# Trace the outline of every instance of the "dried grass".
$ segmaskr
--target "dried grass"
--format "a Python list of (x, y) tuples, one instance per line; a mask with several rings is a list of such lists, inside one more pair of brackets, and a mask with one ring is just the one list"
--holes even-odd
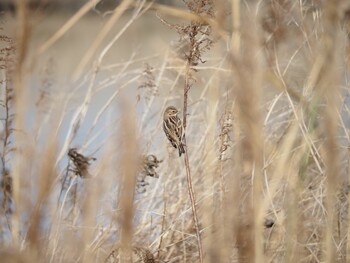
[[(87, 2), (65, 25), (39, 47), (31, 47), (31, 14), (24, 1), (17, 1), (17, 33), (14, 39), (0, 33), (1, 105), (1, 179), (0, 258), (6, 262), (315, 262), (348, 262), (350, 257), (349, 191), (350, 169), (349, 100), (349, 4), (344, 0), (322, 2), (277, 0), (261, 1), (220, 1), (186, 0), (180, 8), (140, 1), (122, 1), (106, 20), (101, 31), (79, 62), (76, 72), (67, 78), (72, 89), (54, 89), (55, 81), (44, 69), (39, 90), (30, 95), (29, 85), (37, 62), (99, 1)], [(136, 50), (126, 62), (105, 63), (112, 48), (137, 20), (150, 13), (178, 36), (166, 52), (141, 57)], [(161, 127), (163, 110), (169, 104), (182, 108), (186, 137), (186, 155), (183, 161), (168, 143)], [(104, 41), (123, 14), (129, 18), (118, 33)], [(97, 97), (103, 97), (103, 103), (90, 118)], [(67, 154), (72, 147), (77, 153), (70, 164)], [(82, 161), (80, 171), (75, 157)], [(92, 164), (92, 155), (98, 159)]]

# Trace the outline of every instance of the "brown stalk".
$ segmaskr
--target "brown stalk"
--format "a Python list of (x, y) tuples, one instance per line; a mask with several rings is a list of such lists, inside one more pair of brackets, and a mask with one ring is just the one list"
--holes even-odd
[(32, 249), (38, 253), (43, 253), (40, 248), (44, 245), (40, 238), (42, 235), (40, 226), (42, 225), (45, 217), (45, 211), (46, 213), (45, 205), (49, 199), (52, 188), (53, 182), (53, 178), (55, 178), (55, 169), (54, 164), (56, 148), (57, 148), (56, 142), (53, 129), (50, 135), (50, 143), (43, 149), (42, 156), (45, 156), (45, 160), (40, 163), (39, 173), (37, 181), (38, 188), (38, 194), (35, 205), (32, 208), (29, 221), (30, 222), (27, 235), (29, 243)]
[(17, 148), (14, 155), (12, 175), (13, 177), (13, 198), (17, 208), (15, 209), (12, 224), (12, 233), (15, 243), (19, 244), (20, 230), (20, 217), (22, 206), (20, 198), (20, 187), (21, 175), (25, 174), (23, 165), (24, 153), (27, 149), (23, 146), (25, 141), (25, 136), (23, 132), (25, 129), (25, 120), (27, 92), (24, 87), (25, 69), (25, 63), (27, 58), (29, 45), (30, 29), (29, 17), (27, 7), (27, 1), (23, 0), (17, 0), (16, 3), (17, 17), (18, 23), (16, 39), (16, 63), (14, 73), (14, 103), (16, 110), (16, 115), (14, 119), (14, 127), (18, 132), (14, 133), (14, 140)]
[(157, 258), (160, 258), (160, 252), (162, 247), (163, 239), (163, 235), (165, 228), (165, 219), (167, 208), (167, 203), (165, 193), (165, 191), (163, 191), (164, 202), (163, 213), (162, 219), (160, 239), (158, 247), (157, 256)]
[(197, 241), (198, 245), (198, 249), (200, 261), (202, 263), (203, 261), (203, 254), (201, 240), (199, 224), (196, 207), (196, 203), (193, 189), (191, 176), (190, 165), (188, 155), (188, 151), (185, 133), (186, 135), (186, 124), (188, 93), (189, 87), (190, 69), (188, 63), (187, 63), (186, 67), (186, 71), (184, 89), (184, 100), (183, 121), (184, 133), (183, 140), (185, 147), (185, 162), (186, 170), (187, 182), (188, 190), (191, 202), (192, 213), (195, 226)]
[(335, 217), (336, 211), (335, 206), (336, 198), (336, 189), (339, 179), (338, 171), (340, 166), (339, 161), (339, 148), (337, 139), (338, 133), (338, 121), (337, 114), (339, 102), (337, 96), (340, 92), (339, 89), (340, 77), (336, 69), (340, 60), (335, 51), (338, 50), (338, 38), (339, 31), (334, 29), (339, 21), (338, 8), (340, 1), (327, 1), (324, 6), (324, 22), (325, 32), (321, 44), (321, 67), (320, 73), (317, 77), (317, 90), (321, 96), (324, 95), (328, 105), (325, 110), (325, 130), (326, 138), (325, 142), (326, 154), (325, 162), (326, 166), (326, 186), (327, 192), (325, 201), (325, 205), (327, 212), (327, 224), (325, 232), (326, 236), (324, 242), (326, 252), (324, 256), (325, 262), (333, 262), (336, 257), (336, 247), (334, 243), (334, 235), (336, 227)]
[(131, 120), (135, 120), (130, 105), (132, 104), (123, 103), (121, 108), (125, 114), (123, 120), (122, 118), (121, 126), (124, 132), (120, 136), (120, 140), (122, 157), (118, 169), (121, 169), (121, 186), (119, 196), (121, 212), (119, 223), (121, 231), (121, 247), (124, 253), (125, 250), (126, 255), (130, 254), (132, 249), (133, 227), (134, 201), (134, 192), (136, 181), (137, 168), (134, 164), (138, 162), (137, 146), (137, 142), (135, 130), (135, 123)]
[[(201, 59), (203, 51), (209, 50), (213, 43), (213, 41), (210, 37), (211, 31), (210, 25), (200, 20), (200, 21), (193, 19), (188, 26), (171, 24), (161, 18), (159, 18), (163, 23), (171, 28), (176, 30), (181, 37), (180, 40), (184, 46), (185, 54), (181, 54), (181, 51), (179, 50), (180, 57), (186, 60), (185, 70), (184, 91), (183, 120), (183, 126), (184, 130), (183, 141), (185, 149), (185, 155), (184, 153), (188, 190), (191, 203), (192, 214), (194, 222), (198, 246), (198, 250), (200, 261), (202, 263), (203, 261), (203, 252), (198, 218), (195, 197), (192, 182), (190, 166), (188, 154), (188, 149), (186, 145), (186, 138), (187, 116), (188, 96), (188, 92), (192, 84), (195, 80), (192, 74), (197, 71), (193, 68), (200, 63), (206, 62)], [(214, 7), (213, 1), (184, 1), (191, 14), (195, 14), (199, 17), (208, 16), (214, 17), (213, 5)]]
[[(238, 44), (232, 43), (232, 49), (229, 58), (236, 84), (233, 88), (234, 95), (237, 101), (235, 109), (241, 128), (236, 132), (244, 134), (243, 138), (239, 139), (239, 152), (235, 152), (236, 164), (242, 164), (242, 168), (236, 168), (235, 172), (240, 173), (234, 176), (240, 177), (242, 190), (237, 188), (236, 189), (240, 195), (245, 194), (247, 198), (240, 197), (240, 202), (242, 202), (242, 210), (235, 221), (235, 232), (237, 240), (239, 261), (244, 262), (264, 262), (262, 228), (263, 211), (260, 207), (260, 203), (262, 199), (262, 172), (263, 134), (260, 108), (260, 84), (259, 57), (257, 56), (259, 48), (259, 42), (253, 35), (257, 35), (252, 24), (246, 24), (249, 33), (242, 34), (241, 43), (241, 50), (237, 50)], [(253, 15), (247, 12), (245, 15), (248, 21), (253, 19)]]
[(5, 117), (3, 145), (2, 144), (3, 150), (3, 151), (1, 155), (2, 173), (3, 187), (3, 196), (4, 194), (3, 202), (2, 206), (5, 213), (7, 213), (7, 204), (8, 198), (7, 183), (11, 178), (10, 174), (6, 170), (6, 162), (7, 154), (9, 151), (10, 137), (12, 130), (12, 119), (10, 111), (11, 109), (10, 101), (12, 100), (12, 90), (9, 83), (5, 83), (6, 86), (5, 89), (6, 96), (4, 104), (5, 112)]

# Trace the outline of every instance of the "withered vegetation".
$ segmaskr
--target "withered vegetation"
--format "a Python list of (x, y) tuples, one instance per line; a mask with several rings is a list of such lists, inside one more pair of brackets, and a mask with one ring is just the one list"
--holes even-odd
[[(169, 262), (333, 262), (350, 262), (350, 212), (349, 208), (350, 150), (349, 70), (350, 62), (350, 5), (346, 0), (312, 1), (272, 0), (265, 1), (185, 0), (167, 6), (164, 1), (124, 0), (104, 8), (102, 0), (87, 1), (47, 38), (38, 37), (40, 25), (50, 21), (45, 8), (33, 10), (23, 1), (16, 1), (15, 26), (2, 22), (0, 32), (0, 155), (1, 164), (0, 193), (0, 261), (11, 262)], [(176, 150), (169, 143), (162, 129), (163, 111), (170, 104), (181, 110), (184, 132), (185, 154), (179, 158)], [(82, 23), (90, 25), (97, 18), (100, 26), (91, 42), (69, 33)], [(59, 44), (73, 37), (68, 49), (81, 54), (67, 60), (75, 66), (74, 72), (56, 67), (66, 54)], [(115, 52), (126, 53), (122, 49), (124, 41), (132, 50), (127, 59), (119, 59)], [(5, 27), (17, 29), (13, 35)]]

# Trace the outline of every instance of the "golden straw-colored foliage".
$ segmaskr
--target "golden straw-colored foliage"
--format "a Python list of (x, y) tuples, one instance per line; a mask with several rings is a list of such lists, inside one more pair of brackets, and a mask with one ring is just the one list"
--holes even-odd
[[(264, 1), (210, 0), (157, 1), (135, 0), (107, 1), (100, 0), (78, 1), (71, 5), (66, 1), (19, 1), (0, 3), (1, 8), (11, 7), (0, 16), (0, 137), (1, 182), (0, 201), (0, 262), (85, 262), (244, 262), (328, 262), (350, 262), (350, 213), (349, 208), (350, 180), (350, 81), (350, 3), (345, 0), (268, 0)], [(163, 112), (170, 104), (180, 110), (176, 138), (183, 142), (184, 152), (181, 157), (165, 135), (163, 129)]]

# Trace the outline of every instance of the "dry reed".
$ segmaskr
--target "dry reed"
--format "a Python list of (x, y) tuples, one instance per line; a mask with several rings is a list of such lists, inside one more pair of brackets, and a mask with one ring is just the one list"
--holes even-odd
[[(98, 1), (88, 1), (48, 38), (38, 42), (34, 37), (38, 26), (33, 23), (28, 2), (17, 0), (16, 5), (16, 34), (10, 36), (0, 28), (1, 147), (1, 169), (0, 258), (8, 262), (274, 262), (348, 262), (350, 257), (349, 190), (350, 135), (349, 84), (349, 43), (350, 7), (347, 1), (302, 1), (280, 0), (258, 1), (227, 1), (185, 0), (177, 6), (129, 0), (120, 1), (118, 6), (103, 16), (96, 11)], [(93, 17), (101, 19), (101, 29), (88, 45), (82, 56), (74, 58), (77, 63), (73, 73), (67, 71), (64, 87), (46, 71), (39, 78), (38, 90), (32, 87), (42, 65), (60, 60), (52, 51), (76, 26)], [(169, 144), (161, 128), (163, 108), (171, 104), (182, 108), (186, 150), (184, 161)], [(123, 36), (132, 37), (137, 24), (145, 23), (149, 17), (163, 30), (154, 34), (150, 31), (128, 57), (127, 61), (115, 61), (113, 54), (122, 46)], [(150, 34), (158, 53), (141, 55)], [(171, 38), (161, 44), (161, 33), (168, 32)], [(68, 46), (73, 49), (80, 48), (72, 42)], [(91, 156), (97, 157), (94, 163)]]

